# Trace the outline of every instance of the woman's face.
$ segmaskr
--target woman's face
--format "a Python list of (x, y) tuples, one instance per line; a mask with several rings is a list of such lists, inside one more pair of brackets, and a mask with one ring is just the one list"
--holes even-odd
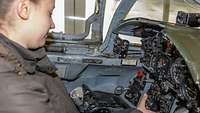
[(55, 0), (39, 0), (41, 1), (37, 4), (32, 4), (32, 7), (30, 15), (29, 22), (31, 24), (28, 24), (29, 32), (27, 37), (24, 38), (26, 38), (27, 48), (32, 49), (38, 48), (44, 46), (45, 42), (46, 42), (47, 34), (49, 30), (55, 27), (54, 23), (52, 19), (52, 16), (53, 10), (55, 6)]

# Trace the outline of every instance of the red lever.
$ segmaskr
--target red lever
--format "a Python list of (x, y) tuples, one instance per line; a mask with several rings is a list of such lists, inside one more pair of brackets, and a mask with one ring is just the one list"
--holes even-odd
[(136, 77), (139, 78), (143, 78), (145, 74), (144, 73), (144, 72), (140, 70), (141, 71), (137, 71), (136, 73)]

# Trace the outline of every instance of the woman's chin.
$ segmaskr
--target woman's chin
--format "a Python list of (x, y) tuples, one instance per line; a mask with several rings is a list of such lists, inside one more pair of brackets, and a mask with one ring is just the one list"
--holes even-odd
[(45, 41), (41, 42), (37, 42), (39, 43), (33, 45), (30, 47), (28, 48), (31, 49), (36, 49), (44, 46), (45, 45)]
[(46, 41), (46, 40), (42, 42), (41, 42), (39, 46), (38, 44), (38, 48), (43, 47), (45, 45)]

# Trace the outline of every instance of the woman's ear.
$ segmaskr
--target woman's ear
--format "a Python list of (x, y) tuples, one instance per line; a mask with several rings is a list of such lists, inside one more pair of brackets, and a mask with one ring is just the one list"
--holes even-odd
[(31, 5), (30, 0), (19, 0), (17, 7), (17, 13), (20, 18), (24, 20), (27, 20), (29, 17), (30, 13), (30, 9)]

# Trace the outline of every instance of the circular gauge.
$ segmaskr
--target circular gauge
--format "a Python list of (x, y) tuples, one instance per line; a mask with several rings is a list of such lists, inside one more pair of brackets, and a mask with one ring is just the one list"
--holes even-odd
[(172, 83), (173, 81), (174, 83), (179, 85), (182, 84), (182, 83), (184, 79), (185, 74), (184, 76), (184, 74), (185, 66), (187, 66), (181, 63), (185, 60), (181, 59), (183, 58), (179, 58), (177, 59), (176, 60), (172, 65), (170, 69), (170, 74), (172, 79)]
[(153, 70), (152, 72), (157, 74), (158, 76), (159, 74), (158, 79), (158, 80), (162, 80), (167, 78), (168, 76), (168, 70), (171, 64), (171, 59), (168, 57), (162, 54), (155, 56), (152, 57), (150, 62), (150, 66)]
[(168, 78), (168, 70), (170, 66), (171, 62), (170, 58), (163, 56), (164, 57), (160, 57), (157, 62), (157, 73), (159, 73), (162, 77), (162, 79), (164, 79)]
[(175, 81), (176, 85), (177, 83), (180, 84), (182, 83), (182, 74), (178, 73), (180, 71), (176, 69), (178, 68), (177, 67), (176, 64), (172, 64), (171, 68), (170, 69), (170, 73), (172, 77), (174, 83)]

